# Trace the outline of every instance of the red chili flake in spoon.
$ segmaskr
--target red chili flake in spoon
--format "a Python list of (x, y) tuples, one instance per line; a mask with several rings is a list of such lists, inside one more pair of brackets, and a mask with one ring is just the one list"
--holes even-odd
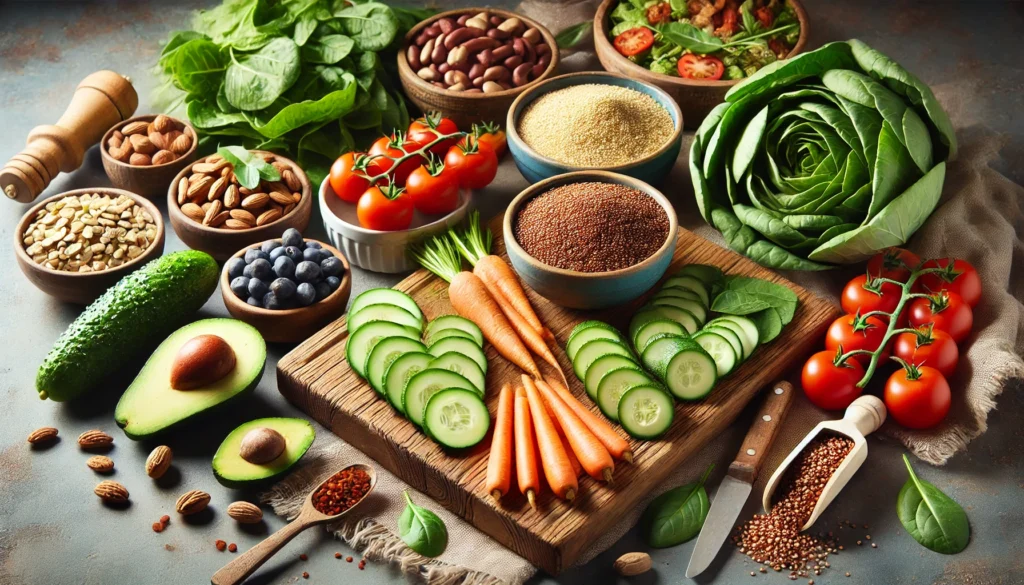
[(326, 515), (331, 516), (339, 514), (349, 509), (361, 500), (370, 489), (371, 479), (366, 471), (358, 467), (350, 467), (340, 471), (323, 483), (312, 496), (312, 503), (317, 510)]

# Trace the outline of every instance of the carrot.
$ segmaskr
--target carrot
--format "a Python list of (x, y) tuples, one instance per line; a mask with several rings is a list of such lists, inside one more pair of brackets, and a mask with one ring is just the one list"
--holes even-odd
[(617, 459), (632, 463), (633, 459), (633, 454), (627, 441), (617, 434), (611, 426), (604, 420), (596, 415), (579, 402), (567, 389), (556, 381), (544, 379), (541, 383), (545, 383), (555, 390), (557, 394), (562, 400), (581, 420), (607, 449), (611, 455)]
[(569, 459), (570, 464), (576, 477), (579, 478), (582, 471), (582, 466), (572, 449), (571, 445), (566, 435), (549, 403), (545, 400), (545, 407), (550, 418), (555, 421), (555, 425), (560, 440), (564, 448)]
[(565, 450), (558, 436), (554, 422), (549, 416), (544, 406), (543, 400), (532, 380), (525, 378), (530, 383), (525, 387), (536, 433), (541, 463), (547, 482), (556, 496), (569, 501), (573, 500), (578, 490), (578, 483)]
[(558, 361), (540, 335), (528, 325), (520, 314), (516, 312), (514, 308), (506, 305), (500, 305), (501, 309), (508, 318), (513, 328), (527, 347), (558, 371), (564, 381), (565, 375)]
[(537, 465), (536, 445), (527, 395), (524, 388), (520, 387), (515, 390), (514, 409), (514, 448), (517, 482), (520, 492), (526, 496), (531, 507), (536, 509), (536, 495), (540, 490), (540, 478)]
[(507, 383), (502, 386), (499, 396), (497, 415), (488, 462), (486, 485), (487, 492), (497, 500), (509, 491), (513, 450), (513, 424), (514, 394), (511, 385)]
[(541, 381), (536, 384), (554, 413), (571, 445), (573, 451), (579, 459), (581, 464), (588, 474), (593, 478), (610, 482), (614, 468), (614, 462), (608, 450), (570, 407), (568, 407), (553, 389), (547, 384)]

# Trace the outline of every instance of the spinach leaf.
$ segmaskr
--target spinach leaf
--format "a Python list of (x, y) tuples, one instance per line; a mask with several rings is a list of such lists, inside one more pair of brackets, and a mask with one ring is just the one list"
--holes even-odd
[(407, 504), (398, 520), (399, 535), (403, 542), (417, 553), (427, 557), (436, 557), (443, 553), (447, 545), (448, 535), (446, 528), (442, 520), (434, 513), (413, 503), (407, 491), (403, 493)]
[(225, 80), (225, 91), (228, 101), (234, 106), (242, 110), (259, 110), (269, 106), (298, 79), (300, 72), (300, 56), (298, 47), (290, 38), (278, 37), (255, 53), (238, 55), (232, 51), (231, 64), (228, 68)]
[(593, 25), (591, 21), (584, 21), (561, 30), (555, 37), (557, 46), (561, 49), (571, 49), (582, 43), (589, 36), (593, 29)]
[(302, 57), (306, 62), (332, 65), (340, 61), (349, 55), (355, 46), (355, 42), (347, 36), (336, 34), (332, 34), (313, 39), (301, 48)]
[(659, 31), (666, 40), (694, 53), (707, 54), (720, 50), (724, 44), (719, 38), (708, 32), (689, 23), (677, 22), (670, 22), (660, 27)]
[(763, 310), (746, 315), (746, 317), (752, 320), (757, 328), (759, 333), (760, 344), (766, 344), (774, 340), (781, 332), (783, 328), (783, 322), (775, 308), (768, 308)]
[(200, 38), (183, 43), (172, 53), (175, 55), (173, 69), (175, 82), (179, 87), (187, 92), (202, 95), (212, 95), (216, 93), (224, 76), (227, 65), (227, 60), (223, 52), (216, 44), (208, 40)]
[(346, 89), (333, 92), (318, 100), (311, 100), (290, 104), (281, 109), (277, 114), (263, 125), (253, 125), (254, 129), (264, 136), (271, 138), (277, 138), (291, 131), (312, 123), (322, 123), (339, 117), (351, 111), (354, 105), (357, 86), (353, 79)]
[(796, 294), (787, 287), (761, 279), (750, 277), (733, 275), (726, 277), (724, 290), (713, 300), (711, 309), (716, 312), (735, 315), (745, 315), (771, 307), (779, 310), (785, 324), (791, 320), (798, 302)]
[(296, 22), (293, 34), (293, 39), (300, 47), (304, 46), (318, 26), (319, 22), (313, 14), (308, 12), (301, 15)]
[(249, 189), (254, 189), (259, 186), (260, 180), (273, 181), (280, 181), (280, 176), (276, 169), (259, 156), (240, 146), (227, 146), (218, 148), (217, 153), (234, 166), (234, 173), (241, 185)]
[(955, 554), (965, 549), (970, 539), (970, 527), (966, 513), (960, 505), (929, 482), (919, 479), (912, 468), (908, 457), (904, 454), (903, 458), (909, 474), (909, 478), (900, 491), (897, 500), (897, 513), (903, 526), (912, 537), (928, 549), (944, 554)]
[(185, 31), (177, 31), (173, 33), (161, 51), (158, 66), (165, 72), (173, 73), (173, 69), (178, 49), (189, 41), (201, 39), (206, 39), (205, 35), (194, 31), (187, 30)]
[(212, 105), (203, 100), (197, 100), (190, 101), (187, 107), (187, 114), (190, 120), (195, 127), (200, 130), (211, 130), (217, 128), (228, 126), (246, 121), (245, 117), (239, 113), (228, 113), (224, 112), (214, 105)]
[(345, 33), (353, 39), (357, 48), (362, 51), (379, 51), (388, 47), (395, 38), (399, 27), (399, 22), (393, 11), (387, 5), (376, 2), (369, 2), (346, 7), (334, 13), (339, 20)]
[(698, 535), (708, 514), (710, 505), (704, 484), (714, 467), (712, 463), (697, 482), (675, 488), (656, 497), (647, 507), (641, 521), (642, 531), (647, 544), (655, 548), (666, 548), (686, 542)]

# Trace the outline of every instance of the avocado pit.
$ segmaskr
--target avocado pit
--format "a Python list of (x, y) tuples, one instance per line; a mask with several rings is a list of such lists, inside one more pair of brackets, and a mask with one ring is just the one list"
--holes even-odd
[(284, 452), (286, 444), (284, 436), (276, 430), (266, 427), (257, 427), (247, 432), (240, 443), (239, 454), (241, 458), (250, 463), (259, 465), (268, 463), (276, 459)]
[(177, 390), (189, 390), (204, 387), (220, 380), (232, 372), (236, 364), (236, 355), (230, 344), (218, 335), (204, 334), (192, 338), (184, 343), (179, 349), (172, 363), (170, 379), (171, 387)]

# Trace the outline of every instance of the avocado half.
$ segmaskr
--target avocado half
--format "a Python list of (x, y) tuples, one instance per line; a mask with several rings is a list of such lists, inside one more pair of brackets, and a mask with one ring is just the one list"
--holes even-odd
[[(266, 345), (260, 333), (252, 326), (234, 319), (217, 318), (197, 321), (178, 329), (160, 344), (118, 402), (115, 412), (115, 420), (129, 438), (137, 440), (148, 438), (168, 430), (229, 401), (245, 395), (252, 391), (261, 379), (266, 359)], [(205, 334), (217, 335), (226, 341), (234, 351), (236, 362), (234, 369), (225, 377), (207, 386), (188, 390), (176, 390), (170, 386), (171, 368), (181, 346), (193, 338)]]
[[(279, 417), (258, 419), (244, 423), (232, 431), (223, 441), (213, 457), (212, 466), (215, 477), (222, 485), (232, 488), (242, 488), (270, 482), (284, 474), (299, 461), (314, 441), (315, 431), (311, 423), (303, 419)], [(266, 464), (253, 464), (242, 458), (240, 452), (242, 440), (248, 432), (261, 427), (273, 429), (285, 438), (285, 449), (277, 458)]]

